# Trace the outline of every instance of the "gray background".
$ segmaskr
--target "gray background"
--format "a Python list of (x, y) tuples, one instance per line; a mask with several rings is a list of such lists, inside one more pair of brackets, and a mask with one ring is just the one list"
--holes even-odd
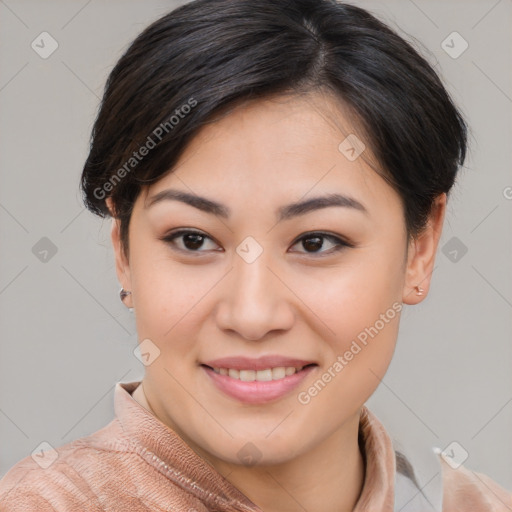
[[(120, 302), (109, 237), (110, 221), (102, 221), (83, 209), (77, 186), (87, 150), (90, 132), (106, 76), (129, 42), (149, 23), (179, 3), (171, 1), (52, 1), (0, 0), (0, 167), (1, 171), (0, 204), (1, 255), (0, 260), (0, 476), (44, 441), (56, 447), (101, 428), (113, 417), (113, 390), (115, 382), (137, 380), (143, 377), (143, 367), (132, 353), (137, 341), (133, 318)], [(508, 0), (454, 1), (398, 0), (385, 2), (363, 1), (356, 3), (380, 16), (416, 44), (441, 74), (472, 127), (472, 150), (451, 198), (430, 294), (421, 305), (404, 310), (396, 355), (386, 376), (368, 405), (402, 444), (445, 447), (455, 440), (470, 454), (465, 466), (485, 474), (512, 490), (512, 394), (511, 377), (512, 357), (511, 186), (511, 34), (512, 2)], [(30, 46), (43, 30), (49, 32), (60, 46), (51, 56), (44, 60)], [(455, 60), (440, 45), (455, 30), (470, 44), (467, 50)], [(42, 237), (48, 238), (58, 252), (40, 252), (52, 245)], [(460, 49), (460, 41), (449, 43)]]

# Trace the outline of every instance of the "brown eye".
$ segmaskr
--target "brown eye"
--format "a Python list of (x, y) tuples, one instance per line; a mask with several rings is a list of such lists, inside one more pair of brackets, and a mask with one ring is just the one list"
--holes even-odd
[(302, 245), (309, 253), (309, 251), (316, 252), (322, 248), (324, 239), (323, 237), (315, 236), (316, 237), (312, 237), (304, 238), (302, 241)]
[[(303, 236), (293, 245), (301, 244), (302, 248), (304, 248), (306, 253), (313, 254), (317, 253), (322, 255), (325, 254), (331, 254), (347, 247), (353, 247), (352, 245), (336, 236), (324, 233), (310, 233)], [(326, 247), (325, 240), (332, 244), (331, 247), (327, 244), (327, 250), (320, 250)]]
[[(189, 230), (180, 230), (160, 238), (165, 242), (174, 246), (179, 250), (189, 252), (194, 252), (201, 253), (212, 249), (201, 250), (199, 249), (204, 249), (205, 243), (208, 240), (213, 242), (212, 239), (203, 233)], [(177, 243), (179, 241), (182, 243)]]
[(194, 250), (200, 249), (204, 242), (205, 237), (202, 235), (194, 233), (190, 233), (188, 234), (182, 235), (183, 244), (187, 249)]

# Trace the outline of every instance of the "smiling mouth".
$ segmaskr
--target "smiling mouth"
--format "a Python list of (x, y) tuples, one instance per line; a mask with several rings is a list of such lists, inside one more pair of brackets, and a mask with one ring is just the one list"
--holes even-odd
[[(288, 396), (313, 372), (319, 367), (317, 363), (311, 363), (307, 361), (294, 360), (290, 358), (281, 362), (296, 366), (275, 366), (276, 362), (269, 361), (264, 364), (262, 358), (259, 362), (249, 361), (244, 362), (239, 358), (226, 358), (225, 360), (211, 361), (209, 365), (202, 363), (201, 367), (215, 387), (222, 393), (242, 403), (253, 405), (262, 405), (282, 399)], [(238, 366), (235, 368), (228, 368), (221, 366), (209, 366), (214, 364)], [(267, 368), (261, 367), (270, 364)], [(259, 367), (255, 370), (254, 366)]]
[(246, 369), (219, 368), (206, 365), (201, 365), (217, 374), (229, 377), (234, 380), (238, 380), (244, 382), (254, 382), (252, 381), (266, 382), (280, 380), (284, 379), (302, 371), (307, 368), (318, 365), (314, 363), (312, 363), (307, 365), (298, 367), (288, 366), (287, 367), (283, 366), (268, 368), (260, 370)]

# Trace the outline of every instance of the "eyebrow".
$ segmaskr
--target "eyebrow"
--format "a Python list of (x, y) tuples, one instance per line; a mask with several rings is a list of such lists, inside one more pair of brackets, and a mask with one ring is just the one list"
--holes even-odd
[[(323, 196), (319, 196), (303, 201), (296, 202), (279, 208), (277, 212), (278, 221), (288, 220), (295, 217), (317, 210), (334, 206), (338, 207), (351, 208), (362, 212), (368, 215), (368, 211), (362, 203), (351, 197), (336, 193)], [(231, 212), (230, 208), (213, 200), (183, 191), (172, 189), (166, 189), (149, 198), (145, 208), (147, 209), (157, 203), (170, 200), (182, 202), (207, 213), (227, 219), (231, 216)]]

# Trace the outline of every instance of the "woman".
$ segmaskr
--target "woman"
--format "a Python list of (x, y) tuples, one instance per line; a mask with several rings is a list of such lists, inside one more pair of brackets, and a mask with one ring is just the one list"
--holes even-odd
[(115, 394), (115, 419), (101, 430), (59, 448), (57, 458), (43, 465), (28, 457), (14, 466), (0, 483), (1, 510), (314, 511), (511, 510), (511, 495), (489, 478), (453, 462), (447, 453), (430, 453), (438, 468), (428, 488), (418, 488), (412, 462), (395, 452), (384, 426), (364, 405), (386, 373), (394, 351), (402, 307), (420, 303), (428, 293), (449, 192), (466, 155), (466, 124), (433, 70), (411, 46), (365, 10), (329, 0), (195, 0), (152, 23), (133, 43), (110, 73), (82, 177), (85, 204), (96, 214), (113, 216), (112, 238), (123, 303), (134, 311), (145, 374), (143, 382), (117, 383)]

